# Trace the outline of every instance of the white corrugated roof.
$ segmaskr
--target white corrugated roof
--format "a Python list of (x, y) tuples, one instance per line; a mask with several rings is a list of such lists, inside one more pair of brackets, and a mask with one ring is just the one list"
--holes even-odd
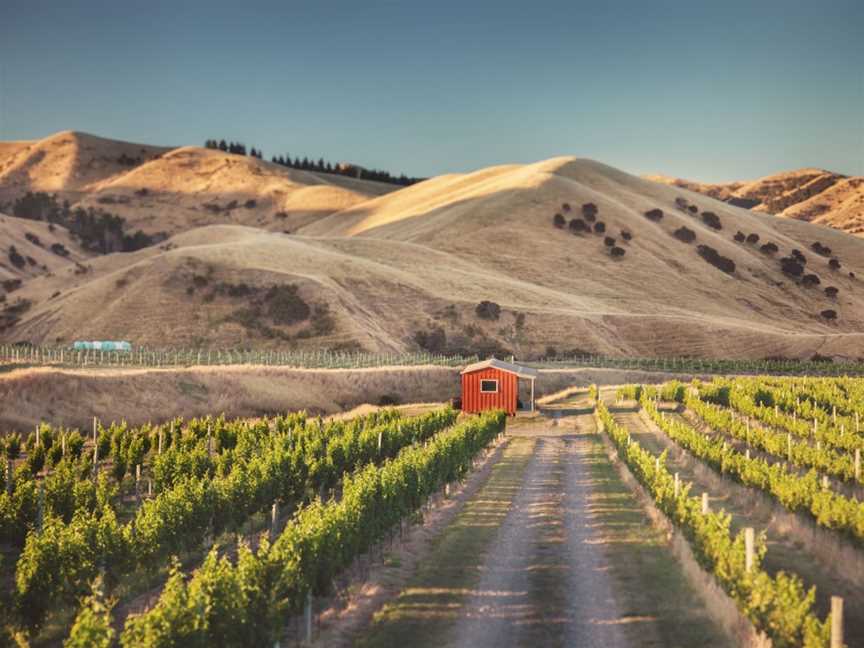
[(492, 367), (497, 369), (515, 374), (520, 377), (525, 378), (536, 378), (538, 371), (532, 368), (504, 361), (495, 358), (491, 358), (486, 360), (474, 363), (467, 366), (461, 371), (461, 374), (470, 373), (479, 370)]

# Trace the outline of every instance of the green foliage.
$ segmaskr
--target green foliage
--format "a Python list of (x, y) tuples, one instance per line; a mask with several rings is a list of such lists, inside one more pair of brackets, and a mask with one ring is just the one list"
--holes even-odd
[(105, 599), (104, 587), (101, 577), (97, 577), (92, 585), (91, 594), (84, 599), (69, 636), (64, 642), (64, 648), (111, 648), (116, 634), (111, 624), (111, 610), (114, 602)]
[(264, 542), (255, 555), (243, 547), (235, 564), (213, 552), (186, 584), (176, 569), (157, 604), (146, 613), (128, 620), (121, 638), (122, 646), (247, 646), (272, 644), (279, 636), (286, 616), (300, 612), (307, 592), (326, 593), (335, 575), (379, 540), (404, 517), (417, 510), (427, 497), (447, 482), (460, 478), (469, 470), (474, 457), (504, 428), (505, 415), (496, 411), (466, 421), (429, 439), (425, 447), (417, 444), (402, 449), (395, 458), (378, 467), (369, 464), (344, 478), (341, 498), (325, 504), (319, 498), (298, 512), (272, 546)]

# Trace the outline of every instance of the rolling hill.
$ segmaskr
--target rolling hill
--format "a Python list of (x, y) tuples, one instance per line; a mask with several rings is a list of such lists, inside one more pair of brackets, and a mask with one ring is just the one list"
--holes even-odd
[[(0, 340), (64, 343), (81, 338), (123, 338), (149, 345), (364, 348), (383, 352), (421, 347), (436, 351), (511, 352), (523, 357), (578, 350), (608, 354), (755, 357), (864, 356), (864, 240), (810, 223), (755, 213), (700, 194), (642, 179), (587, 159), (557, 158), (533, 164), (498, 166), (466, 174), (449, 174), (362, 201), (311, 221), (289, 235), (246, 224), (206, 225), (178, 234), (158, 246), (92, 259), (85, 275), (69, 270), (29, 280), (17, 293), (30, 304), (2, 334)], [(553, 215), (580, 220), (583, 203), (597, 206), (590, 233), (553, 225)], [(780, 267), (794, 249), (807, 259), (801, 274), (816, 275), (808, 287)], [(737, 232), (760, 237), (758, 244), (734, 241)], [(662, 217), (644, 215), (655, 208), (663, 211)], [(838, 288), (836, 296), (825, 295), (828, 286)], [(836, 320), (821, 315), (832, 310)], [(821, 255), (810, 250), (818, 242)]]
[(8, 205), (29, 191), (55, 194), (59, 201), (68, 200), (72, 207), (94, 208), (118, 215), (125, 219), (128, 231), (141, 230), (148, 234), (162, 233), (174, 234), (205, 225), (240, 224), (280, 231), (293, 230), (318, 218), (395, 189), (394, 185), (290, 169), (255, 158), (198, 147), (165, 148), (117, 141), (71, 131), (65, 131), (33, 142), (11, 142), (0, 145), (0, 204)]
[(864, 235), (864, 177), (858, 176), (851, 177), (819, 169), (800, 169), (795, 171), (780, 173), (751, 181), (711, 184), (700, 183), (661, 175), (649, 175), (647, 179), (700, 193), (756, 211), (827, 226), (856, 235)]

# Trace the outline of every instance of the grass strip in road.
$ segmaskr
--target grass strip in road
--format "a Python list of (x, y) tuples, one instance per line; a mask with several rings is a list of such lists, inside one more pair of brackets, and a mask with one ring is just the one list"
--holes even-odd
[(402, 592), (377, 613), (361, 645), (367, 648), (407, 645), (414, 647), (444, 645), (449, 628), (462, 613), (464, 602), (480, 579), (482, 566), (521, 486), (525, 470), (532, 456), (534, 440), (526, 438), (512, 438), (501, 459), (492, 467), (489, 479), (436, 541), (428, 557), (421, 562), (415, 574)]

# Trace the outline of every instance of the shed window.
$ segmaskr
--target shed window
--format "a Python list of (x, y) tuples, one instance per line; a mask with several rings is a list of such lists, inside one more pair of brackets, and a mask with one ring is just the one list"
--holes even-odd
[(486, 380), (480, 380), (480, 393), (498, 393), (498, 380), (492, 379)]

